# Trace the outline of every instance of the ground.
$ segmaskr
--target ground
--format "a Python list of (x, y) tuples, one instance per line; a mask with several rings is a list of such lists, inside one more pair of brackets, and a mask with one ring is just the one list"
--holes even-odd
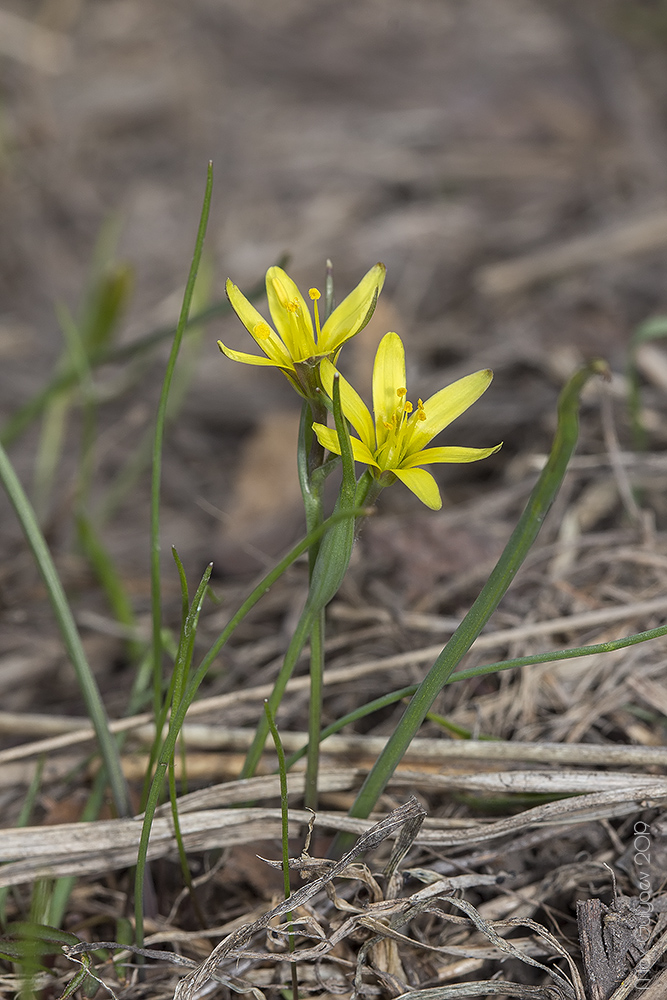
[[(606, 358), (613, 377), (584, 393), (579, 451), (535, 549), (465, 666), (609, 640), (661, 624), (666, 610), (665, 356), (658, 338), (637, 351), (646, 450), (641, 451), (628, 417), (628, 362), (640, 324), (666, 313), (667, 215), (667, 8), (663, 2), (495, 0), (281, 0), (4, 0), (0, 12), (0, 414), (9, 455), (37, 508), (111, 717), (124, 715), (136, 666), (74, 526), (82, 513), (97, 527), (127, 593), (142, 636), (149, 629), (148, 524), (150, 440), (170, 339), (138, 353), (143, 338), (176, 325), (211, 159), (215, 187), (195, 310), (213, 313), (186, 340), (163, 453), (162, 531), (165, 622), (174, 627), (180, 614), (179, 581), (168, 550), (175, 544), (193, 588), (210, 559), (217, 605), (206, 604), (197, 643), (204, 652), (245, 590), (303, 531), (294, 459), (299, 402), (280, 373), (232, 363), (220, 355), (215, 340), (248, 351), (249, 335), (224, 306), (227, 276), (249, 293), (279, 259), (303, 289), (323, 283), (325, 260), (331, 258), (339, 300), (377, 260), (387, 264), (387, 279), (374, 319), (346, 353), (346, 371), (368, 398), (375, 345), (386, 331), (397, 330), (407, 345), (409, 394), (425, 398), (461, 375), (491, 366), (496, 378), (483, 398), (451, 428), (447, 443), (504, 448), (480, 465), (437, 467), (444, 509), (428, 512), (400, 483), (382, 493), (376, 516), (364, 525), (343, 589), (330, 607), (326, 724), (392, 688), (418, 682), (482, 586), (520, 514), (554, 434), (557, 395), (570, 374), (592, 357)], [(415, 750), (381, 804), (385, 812), (416, 791), (429, 814), (410, 864), (439, 873), (467, 871), (514, 879), (501, 890), (478, 883), (466, 893), (487, 921), (529, 915), (554, 933), (590, 984), (591, 956), (577, 942), (576, 903), (600, 898), (618, 917), (608, 866), (613, 866), (626, 926), (643, 889), (631, 848), (638, 830), (650, 830), (653, 864), (645, 880), (656, 898), (665, 874), (660, 813), (666, 695), (662, 639), (628, 649), (460, 682), (445, 689), (433, 707), (461, 730), (510, 742), (516, 757), (463, 761), (446, 756), (484, 741), (449, 739), (434, 719), (419, 734), (438, 749)], [(15, 825), (35, 770), (36, 750), (8, 750), (78, 725), (85, 708), (39, 579), (10, 506), (1, 501), (0, 669), (3, 827)], [(236, 785), (245, 730), (252, 729), (305, 597), (305, 566), (297, 564), (241, 627), (204, 684), (203, 701), (188, 738), (190, 787), (228, 788), (211, 807), (249, 801)], [(225, 841), (198, 828), (190, 840), (214, 943), (236, 916), (254, 919), (279, 883), (255, 855), (279, 856), (265, 821), (248, 815), (243, 833)], [(365, 987), (390, 993), (501, 973), (510, 983), (541, 984), (540, 971), (498, 959), (478, 923), (465, 958), (376, 954)], [(76, 351), (99, 275), (121, 298), (110, 356), (80, 388), (53, 398), (20, 426), (15, 420)], [(323, 810), (344, 815), (360, 779), (402, 712), (393, 705), (331, 739)], [(127, 908), (130, 880), (118, 863), (109, 871), (96, 859), (82, 871), (64, 926), (89, 940)], [(38, 828), (78, 819), (91, 775), (67, 776), (82, 758), (75, 748), (50, 752), (29, 822)], [(193, 913), (169, 916), (181, 879), (173, 862), (159, 861), (154, 931), (174, 945), (174, 927), (192, 931)], [(296, 685), (278, 721), (291, 750), (305, 727), (306, 691)], [(453, 945), (449, 934), (421, 916), (410, 932), (431, 945)], [(578, 792), (607, 796), (578, 815), (575, 797), (540, 805), (535, 797)], [(325, 937), (336, 929), (322, 910), (312, 917)], [(13, 919), (27, 906), (29, 886), (22, 880)], [(358, 946), (345, 939), (340, 961), (356, 961)], [(187, 946), (195, 959), (206, 954), (201, 936)], [(256, 985), (267, 985), (266, 963), (255, 963)], [(256, 794), (274, 808), (275, 782)], [(642, 952), (634, 938), (626, 950), (630, 967)], [(3, 859), (24, 863), (16, 845)]]

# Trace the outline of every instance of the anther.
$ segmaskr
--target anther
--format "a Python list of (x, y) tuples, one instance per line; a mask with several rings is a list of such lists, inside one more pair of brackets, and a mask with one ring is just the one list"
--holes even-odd
[(321, 299), (321, 294), (318, 289), (312, 287), (309, 291), (309, 296), (311, 300), (315, 301)]
[(253, 333), (255, 337), (262, 340), (269, 338), (271, 334), (271, 330), (269, 326), (263, 322), (259, 322), (253, 329)]

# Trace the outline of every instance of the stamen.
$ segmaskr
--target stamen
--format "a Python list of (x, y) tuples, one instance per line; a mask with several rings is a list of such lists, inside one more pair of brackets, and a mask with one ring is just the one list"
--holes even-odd
[(256, 338), (261, 340), (268, 339), (271, 334), (271, 330), (269, 326), (264, 322), (259, 322), (253, 329), (253, 334)]
[(407, 394), (407, 389), (403, 387), (401, 387), (396, 389), (396, 392), (398, 396), (402, 398), (403, 397)]
[(315, 323), (317, 337), (317, 341), (319, 342), (321, 331), (318, 306), (317, 301), (321, 298), (321, 293), (315, 288), (311, 288), (309, 291), (309, 296), (313, 303), (313, 308)]
[(424, 405), (422, 400), (418, 398), (418, 408), (416, 417), (418, 421), (423, 421), (427, 419), (427, 416), (424, 409)]
[(413, 405), (411, 402), (406, 400), (404, 406), (404, 412), (407, 413), (411, 413), (413, 410)]
[(299, 312), (299, 304), (297, 300), (288, 300), (285, 304), (286, 311), (295, 314)]

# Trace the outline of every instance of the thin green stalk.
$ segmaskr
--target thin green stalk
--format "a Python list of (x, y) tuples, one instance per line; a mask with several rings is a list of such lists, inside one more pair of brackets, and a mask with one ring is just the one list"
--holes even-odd
[[(323, 519), (322, 496), (324, 481), (323, 477), (312, 475), (324, 465), (324, 451), (312, 429), (313, 422), (326, 422), (326, 408), (304, 400), (299, 433), (297, 464), (305, 514), (307, 533), (321, 525)], [(305, 791), (305, 807), (315, 810), (317, 806), (317, 775), (319, 763), (319, 740), (312, 734), (319, 734), (321, 723), (325, 629), (324, 614), (322, 610), (315, 618), (310, 636), (310, 683), (309, 706), (309, 730), (310, 734)], [(319, 539), (309, 550), (309, 583), (311, 583), (320, 545)]]
[[(43, 770), (46, 758), (42, 756), (38, 759), (35, 770), (20, 810), (16, 823), (17, 828), (26, 827), (29, 823), (37, 796), (40, 790)], [(9, 893), (12, 887), (8, 886), (0, 888), (0, 926), (5, 929), (7, 925), (6, 912), (6, 901)]]
[(0, 444), (0, 478), (14, 508), (31, 551), (42, 576), (68, 654), (74, 668), (91, 723), (95, 731), (108, 777), (116, 809), (119, 815), (126, 817), (132, 814), (128, 790), (123, 774), (116, 744), (109, 730), (107, 717), (98, 686), (85, 654), (78, 631), (61, 582), (32, 507), (5, 451)]
[(178, 355), (188, 318), (203, 249), (211, 201), (213, 177), (212, 163), (209, 163), (204, 197), (193, 257), (183, 299), (182, 307), (165, 374), (157, 412), (152, 460), (150, 527), (150, 557), (153, 669), (153, 683), (154, 711), (156, 716), (160, 713), (162, 694), (162, 659), (163, 653), (160, 566), (160, 499), (162, 456), (162, 449), (169, 394)]
[(318, 785), (320, 740), (319, 736), (322, 722), (324, 661), (325, 657), (325, 612), (323, 607), (314, 618), (310, 636), (310, 675), (307, 762), (304, 795), (304, 805), (306, 809), (317, 810), (318, 804)]
[[(289, 859), (289, 805), (284, 748), (274, 718), (271, 712), (267, 701), (264, 701), (264, 709), (267, 723), (273, 739), (278, 761), (278, 769), (280, 780), (281, 814), (281, 837), (284, 899), (288, 899), (291, 894)], [(286, 911), (286, 917), (288, 924), (288, 944), (289, 952), (293, 953), (295, 949), (295, 940), (292, 921), (293, 915), (291, 911)], [(298, 972), (296, 963), (291, 963), (292, 991), (293, 1000), (298, 1000)]]
[[(192, 602), (184, 616), (169, 694), (173, 719), (186, 697), (186, 687), (191, 665), (196, 631), (213, 565), (209, 564), (203, 575)], [(150, 826), (143, 823), (135, 876), (135, 923), (138, 943), (143, 942), (144, 882)], [(180, 732), (180, 725), (167, 755), (162, 747), (157, 771), (163, 770), (157, 785), (154, 778), (150, 788), (146, 810), (148, 815), (148, 803), (152, 803), (153, 815), (159, 799), (167, 766), (173, 778), (173, 764), (176, 739)], [(175, 832), (185, 880), (190, 889), (192, 885), (178, 819), (175, 782), (170, 781), (171, 804)], [(181, 562), (175, 553), (185, 595), (187, 599), (187, 585)], [(161, 728), (156, 733), (155, 751), (159, 746)], [(193, 895), (193, 903), (199, 917), (200, 913)]]
[[(212, 563), (208, 566), (203, 575), (191, 605), (188, 604), (189, 600), (187, 581), (183, 565), (174, 547), (172, 550), (181, 581), (183, 604), (183, 618), (178, 650), (174, 666), (170, 700), (173, 710), (180, 704), (191, 668), (197, 625), (212, 571)], [(202, 927), (206, 924), (204, 915), (198, 901), (188, 863), (180, 825), (175, 777), (175, 761), (173, 755), (169, 763), (169, 793), (174, 830), (183, 877), (196, 915)], [(181, 739), (181, 749), (184, 781), (186, 756), (184, 743)]]
[(667, 635), (667, 625), (665, 625), (618, 639), (584, 646), (552, 651), (469, 668), (453, 673), (446, 682), (447, 684), (459, 681), (487, 675), (510, 669), (541, 663), (553, 662), (601, 653), (608, 653)]
[[(607, 368), (603, 362), (592, 362), (573, 376), (562, 391), (558, 408), (558, 426), (548, 461), (529, 499), (526, 509), (481, 593), (449, 641), (410, 701), (402, 718), (366, 779), (350, 811), (351, 817), (366, 818), (374, 807), (437, 696), (500, 602), (535, 540), (559, 489), (578, 438), (578, 412), (580, 392), (587, 381), (595, 374), (606, 374)], [(333, 849), (337, 853), (345, 848), (347, 839), (338, 837)]]
[(196, 892), (189, 866), (181, 829), (180, 823), (175, 775), (175, 762), (173, 758), (169, 764), (168, 774), (169, 794), (172, 820), (179, 857), (181, 872), (190, 897), (194, 912), (201, 928), (205, 929), (207, 925), (206, 919), (199, 902)]
[[(328, 530), (342, 520), (361, 516), (366, 512), (362, 509), (354, 508), (335, 513), (313, 532), (308, 535), (289, 552), (258, 584), (230, 620), (216, 641), (211, 647), (190, 680), (177, 707), (171, 716), (168, 731), (160, 750), (155, 773), (152, 779), (146, 803), (137, 862), (137, 895), (141, 900), (143, 891), (143, 871), (146, 865), (146, 856), (151, 827), (162, 789), (166, 772), (174, 751), (187, 712), (206, 674), (224, 646), (239, 624), (289, 566)], [(137, 943), (141, 945), (143, 938), (143, 912), (141, 907), (136, 909), (136, 927)]]
[[(311, 631), (311, 658), (308, 745), (304, 801), (305, 807), (315, 811), (318, 806), (318, 786), (321, 722), (323, 703), (323, 681), (325, 657), (325, 631), (326, 625), (324, 605), (315, 617)], [(339, 378), (334, 381), (332, 404), (335, 424), (341, 445), (341, 458), (343, 473), (339, 503), (350, 506), (356, 504), (356, 493), (355, 470), (348, 425), (342, 413)], [(349, 564), (353, 544), (355, 524), (353, 520), (340, 529), (348, 534), (340, 540), (341, 551)], [(327, 280), (327, 310), (332, 306), (333, 289)], [(326, 423), (326, 412), (321, 415), (314, 414), (315, 420)], [(328, 278), (331, 265), (328, 261)]]
[[(312, 575), (307, 601), (289, 645), (280, 671), (268, 701), (271, 712), (275, 716), (288, 682), (305, 644), (320, 614), (337, 592), (348, 567), (354, 542), (355, 510), (356, 483), (354, 473), (354, 465), (348, 427), (341, 410), (339, 380), (337, 376), (334, 382), (334, 413), (340, 440), (343, 475), (341, 487), (334, 513), (348, 513), (348, 517), (331, 527), (322, 538)], [(261, 718), (241, 772), (241, 777), (246, 778), (253, 775), (262, 753), (268, 733), (267, 719)], [(311, 765), (309, 797), (316, 797), (317, 781), (317, 765), (313, 770)], [(312, 742), (319, 747), (319, 722)], [(317, 752), (313, 746), (312, 751), (314, 758)]]

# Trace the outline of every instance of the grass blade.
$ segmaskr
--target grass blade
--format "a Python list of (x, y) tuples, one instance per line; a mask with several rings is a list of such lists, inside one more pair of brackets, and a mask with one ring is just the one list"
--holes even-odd
[[(429, 711), (435, 699), (500, 602), (540, 531), (543, 521), (558, 492), (577, 441), (579, 398), (583, 386), (595, 374), (606, 375), (608, 370), (604, 362), (596, 361), (575, 373), (562, 391), (558, 408), (558, 426), (549, 457), (516, 528), (482, 591), (418, 688), (396, 729), (366, 779), (350, 811), (351, 816), (364, 818), (368, 816)], [(345, 849), (345, 838), (339, 838), (333, 847), (336, 853)]]
[(160, 564), (160, 496), (163, 441), (169, 394), (178, 355), (188, 318), (203, 249), (210, 208), (213, 178), (212, 163), (209, 163), (204, 198), (191, 266), (186, 286), (180, 315), (165, 374), (157, 412), (153, 450), (151, 489), (150, 535), (151, 595), (154, 709), (156, 716), (160, 713), (162, 693), (162, 626)]
[(0, 444), (0, 479), (14, 508), (29, 546), (45, 584), (48, 596), (68, 654), (74, 668), (91, 723), (95, 731), (117, 811), (120, 816), (131, 816), (131, 810), (128, 790), (123, 774), (116, 744), (109, 730), (107, 717), (98, 686), (86, 657), (78, 630), (63, 587), (34, 511), (3, 447)]

